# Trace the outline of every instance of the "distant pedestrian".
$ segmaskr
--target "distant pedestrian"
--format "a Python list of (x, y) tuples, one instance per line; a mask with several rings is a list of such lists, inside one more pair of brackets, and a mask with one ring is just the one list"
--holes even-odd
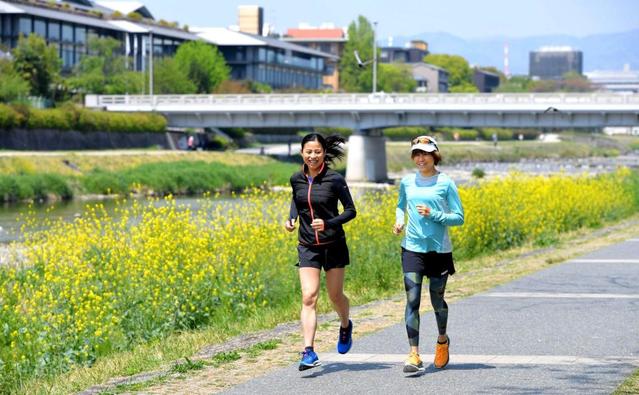
[(193, 135), (189, 135), (187, 139), (187, 146), (188, 150), (195, 150), (195, 139)]
[(497, 133), (493, 133), (492, 136), (492, 140), (495, 148), (496, 146), (497, 148), (498, 142), (498, 137)]
[[(304, 162), (302, 170), (293, 174), (290, 179), (293, 193), (289, 218), (285, 224), (285, 229), (290, 232), (294, 231), (296, 221), (299, 222), (298, 241), (298, 257), (299, 275), (302, 293), (301, 322), (305, 348), (299, 365), (300, 372), (320, 365), (320, 361), (314, 349), (314, 341), (317, 327), (316, 308), (319, 294), (321, 269), (324, 269), (328, 294), (334, 308), (340, 319), (340, 326), (337, 347), (339, 353), (345, 354), (351, 349), (353, 324), (349, 318), (349, 300), (343, 292), (345, 268), (350, 262), (346, 238), (342, 225), (356, 217), (356, 210), (348, 187), (343, 176), (327, 166), (334, 160), (343, 157), (344, 152), (341, 146), (344, 142), (343, 137), (331, 136), (324, 138), (321, 134), (311, 133), (304, 137), (301, 144), (301, 154)], [(342, 204), (343, 212), (338, 214), (338, 201)]]
[[(456, 185), (451, 178), (438, 170), (436, 166), (442, 159), (437, 143), (431, 136), (421, 136), (411, 140), (411, 157), (417, 168), (418, 172), (406, 176), (401, 180), (393, 234), (399, 235), (405, 228), (405, 235), (401, 244), (401, 257), (407, 302), (405, 312), (405, 320), (410, 349), (410, 353), (404, 367), (404, 373), (416, 373), (425, 369), (419, 353), (420, 319), (419, 312), (423, 278), (428, 277), (431, 303), (433, 307), (437, 323), (439, 336), (436, 343), (434, 363), (435, 368), (443, 368), (448, 364), (450, 339), (447, 334), (448, 307), (444, 299), (448, 276), (455, 273), (451, 244), (447, 227), (464, 224), (464, 213)], [(405, 216), (407, 212), (408, 222), (405, 227)]]

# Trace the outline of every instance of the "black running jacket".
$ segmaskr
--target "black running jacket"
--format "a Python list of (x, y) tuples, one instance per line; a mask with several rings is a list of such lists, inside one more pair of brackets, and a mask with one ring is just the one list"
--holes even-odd
[[(356, 217), (356, 210), (349, 190), (344, 177), (340, 174), (325, 166), (318, 175), (311, 180), (307, 176), (303, 170), (293, 174), (290, 179), (293, 194), (291, 204), (289, 219), (299, 219), (299, 243), (306, 245), (324, 245), (345, 238), (345, 234), (342, 225)], [(312, 221), (317, 218), (324, 220), (325, 230), (320, 232), (314, 230), (311, 226)], [(342, 203), (344, 210), (342, 214), (338, 213), (338, 201)]]

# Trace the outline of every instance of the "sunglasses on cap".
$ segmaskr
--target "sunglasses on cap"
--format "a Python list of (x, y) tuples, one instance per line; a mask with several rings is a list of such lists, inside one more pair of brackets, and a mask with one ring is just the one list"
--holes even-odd
[(437, 148), (438, 148), (437, 143), (432, 137), (426, 136), (420, 136), (415, 138), (411, 141), (411, 145), (422, 144), (432, 144)]

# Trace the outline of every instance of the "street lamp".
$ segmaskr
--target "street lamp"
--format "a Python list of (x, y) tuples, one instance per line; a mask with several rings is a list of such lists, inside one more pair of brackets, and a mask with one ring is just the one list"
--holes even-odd
[(377, 21), (374, 21), (373, 24), (373, 89), (373, 93), (376, 93), (377, 89), (377, 56), (376, 35)]

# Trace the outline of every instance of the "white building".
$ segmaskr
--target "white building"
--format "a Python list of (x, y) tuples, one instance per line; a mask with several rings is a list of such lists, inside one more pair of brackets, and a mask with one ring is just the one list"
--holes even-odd
[(593, 85), (597, 87), (601, 91), (625, 93), (639, 93), (639, 70), (630, 70), (629, 65), (625, 65), (624, 69), (620, 71), (610, 71), (612, 70), (587, 72), (585, 74)]

